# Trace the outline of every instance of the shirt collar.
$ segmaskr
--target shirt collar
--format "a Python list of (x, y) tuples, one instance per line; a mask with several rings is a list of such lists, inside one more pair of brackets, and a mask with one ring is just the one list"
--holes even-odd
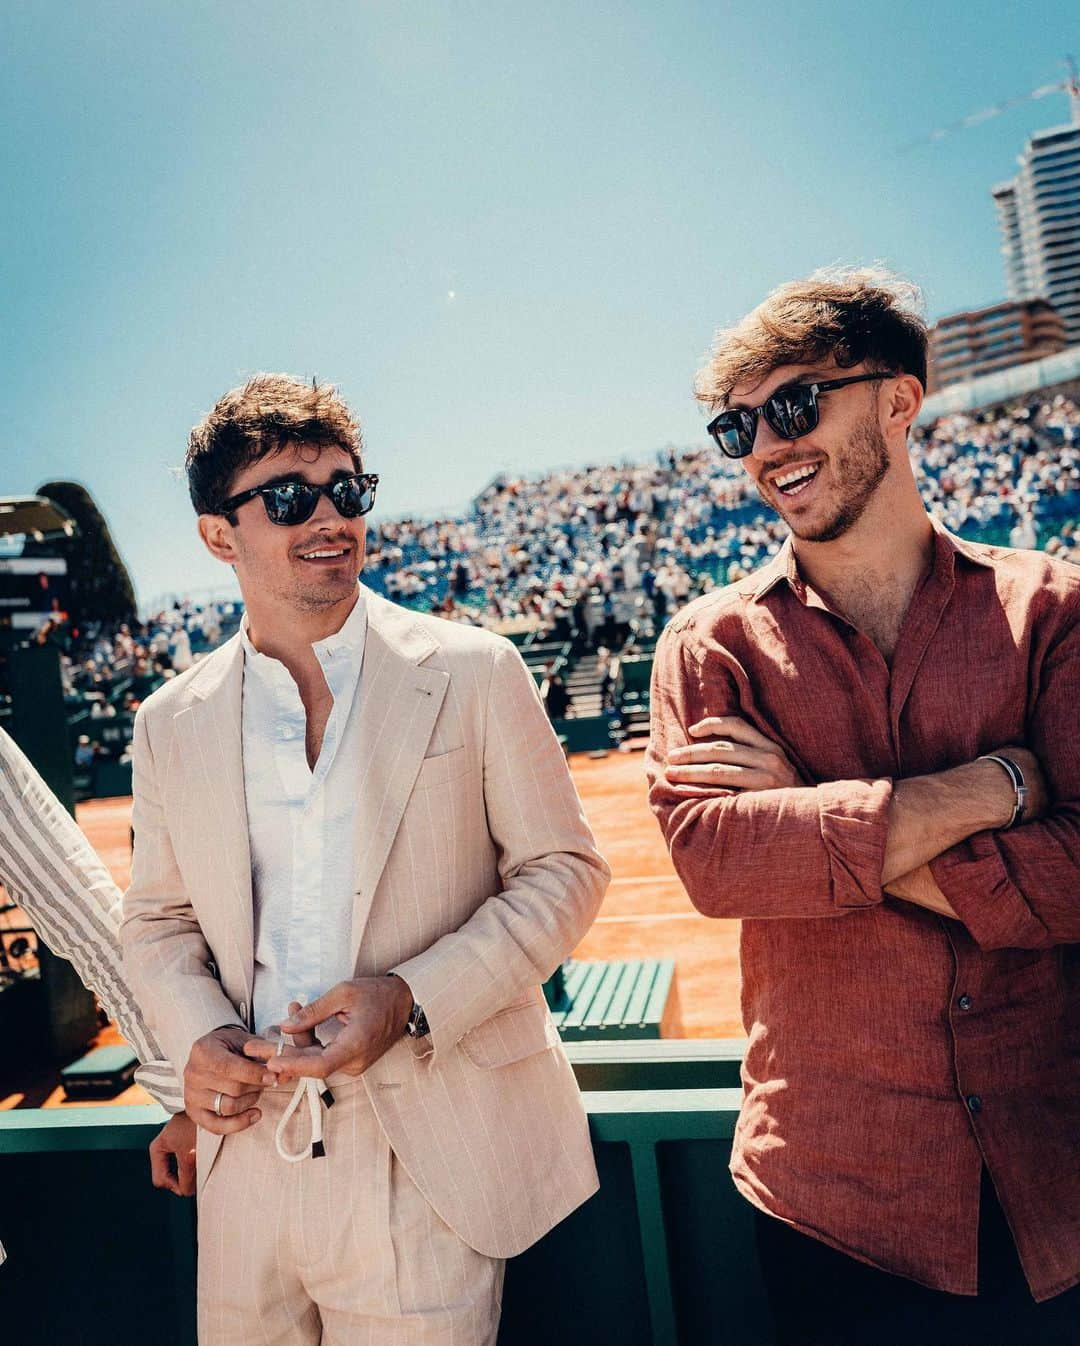
[(362, 654), (365, 641), (367, 621), (365, 600), (363, 587), (358, 584), (356, 602), (339, 630), (324, 639), (313, 644), (313, 648), (318, 656), (323, 653), (334, 656), (344, 652), (354, 658)]
[(790, 535), (784, 541), (780, 549), (757, 573), (758, 581), (752, 592), (753, 601), (759, 601), (784, 579), (796, 593), (800, 584), (792, 541)]
[[(931, 516), (930, 522), (934, 532), (934, 551), (933, 570), (936, 577), (951, 579), (955, 566), (957, 553), (970, 563), (992, 568), (993, 562), (982, 545), (967, 541), (952, 533), (937, 519)], [(786, 581), (793, 594), (805, 601), (806, 586), (799, 573), (795, 552), (789, 534), (775, 556), (757, 572), (757, 583), (752, 592), (753, 601), (760, 601), (782, 581)]]
[[(336, 656), (340, 653), (348, 653), (354, 660), (363, 654), (367, 622), (364, 586), (357, 584), (357, 600), (338, 631), (312, 644), (317, 657)], [(276, 676), (279, 669), (291, 682), (291, 676), (280, 661), (259, 652), (250, 640), (248, 615), (245, 611), (240, 624), (240, 638), (246, 662), (270, 676)]]
[(950, 564), (957, 553), (970, 563), (993, 569), (994, 562), (984, 545), (966, 540), (949, 531), (938, 519), (931, 517), (931, 523), (935, 531), (936, 563), (940, 563), (943, 557), (948, 557)]

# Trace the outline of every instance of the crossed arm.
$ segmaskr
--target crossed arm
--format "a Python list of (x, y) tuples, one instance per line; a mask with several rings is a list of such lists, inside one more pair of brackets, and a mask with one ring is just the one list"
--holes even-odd
[[(928, 862), (978, 832), (1003, 827), (1011, 819), (1014, 797), (1009, 779), (997, 763), (980, 760), (938, 773), (894, 781), (888, 802), (880, 884), (885, 893), (954, 919), (960, 919), (934, 879)], [(663, 779), (668, 788), (695, 787), (732, 795), (739, 791), (796, 789), (804, 785), (781, 747), (738, 716), (708, 717), (687, 728), (694, 742), (671, 750), (664, 760)], [(1045, 782), (1033, 753), (1011, 746), (1005, 750), (1021, 766), (1030, 789), (1023, 821), (1030, 822), (1044, 813), (1047, 803)]]
[(647, 758), (651, 806), (657, 815), (677, 870), (696, 906), (706, 914), (739, 918), (828, 917), (871, 906), (890, 896), (962, 921), (980, 948), (1046, 948), (1080, 939), (1080, 754), (1076, 753), (1075, 693), (1080, 681), (1080, 623), (1071, 624), (1042, 659), (1036, 699), (1024, 733), (1027, 746), (1002, 748), (1022, 766), (1033, 792), (1021, 824), (1005, 832), (1015, 798), (1009, 779), (996, 763), (978, 760), (930, 775), (908, 779), (852, 779), (808, 785), (800, 780), (782, 748), (744, 714), (735, 681), (712, 666), (707, 691), (701, 667), (676, 638), (662, 639), (654, 671), (652, 740)]

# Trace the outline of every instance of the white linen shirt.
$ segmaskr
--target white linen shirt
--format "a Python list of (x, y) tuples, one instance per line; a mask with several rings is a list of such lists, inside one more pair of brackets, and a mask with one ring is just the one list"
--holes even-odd
[[(256, 650), (249, 640), (246, 615), (241, 626), (244, 661), (242, 704), (242, 752), (251, 860), (255, 942), (253, 993), (254, 1030), (258, 1035), (287, 1016), (292, 999), (305, 1004), (354, 974), (349, 960), (356, 879), (357, 777), (359, 766), (348, 729), (355, 716), (366, 631), (364, 592), (358, 587), (358, 599), (338, 633), (312, 644), (334, 701), (315, 768), (309, 768), (306, 755), (306, 713), (295, 682), (283, 663)], [(335, 1020), (317, 1030), (324, 1044), (339, 1030)]]

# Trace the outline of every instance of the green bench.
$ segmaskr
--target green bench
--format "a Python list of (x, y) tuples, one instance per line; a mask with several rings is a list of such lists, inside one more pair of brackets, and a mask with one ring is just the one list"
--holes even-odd
[(579, 1042), (589, 1040), (639, 1040), (678, 1036), (680, 1031), (674, 960), (643, 959), (596, 962), (569, 960), (545, 985), (545, 993), (554, 1020), (563, 1042)]

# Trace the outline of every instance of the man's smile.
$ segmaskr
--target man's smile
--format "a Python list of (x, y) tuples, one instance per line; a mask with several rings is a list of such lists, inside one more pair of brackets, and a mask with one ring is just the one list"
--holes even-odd
[(805, 494), (817, 479), (824, 464), (824, 459), (789, 462), (763, 476), (759, 483), (768, 491), (789, 500)]
[(817, 476), (821, 463), (800, 465), (773, 476), (769, 483), (786, 496), (794, 496), (800, 494)]
[(350, 544), (339, 543), (331, 545), (327, 544), (309, 548), (297, 553), (300, 560), (310, 565), (318, 567), (332, 567), (342, 563), (353, 554), (354, 547)]

